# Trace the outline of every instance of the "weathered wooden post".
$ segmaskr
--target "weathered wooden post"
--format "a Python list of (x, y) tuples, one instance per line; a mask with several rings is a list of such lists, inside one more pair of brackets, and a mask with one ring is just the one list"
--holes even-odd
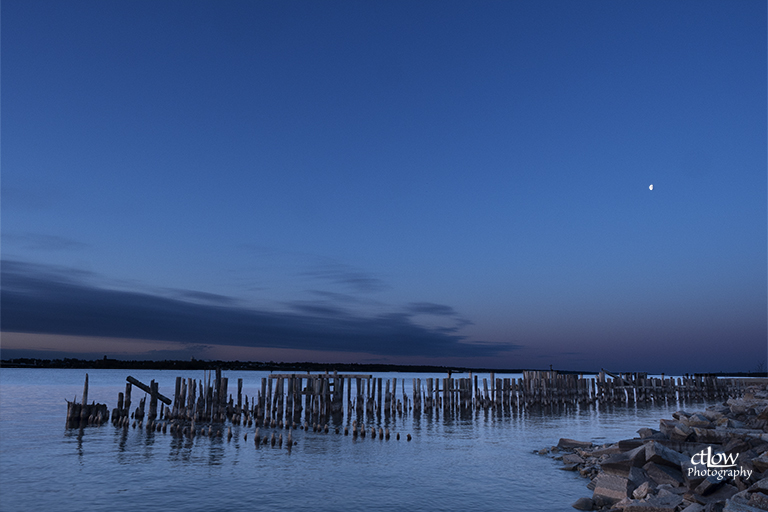
[(149, 416), (148, 420), (155, 420), (157, 416), (157, 404), (158, 384), (153, 380), (151, 380), (150, 385), (150, 395)]
[(88, 393), (89, 375), (86, 373), (81, 405), (82, 405), (80, 413), (80, 419), (81, 425), (87, 422), (88, 416), (87, 411)]
[(384, 409), (385, 415), (389, 415), (391, 410), (391, 400), (390, 385), (390, 381), (391, 380), (387, 379), (386, 384), (386, 388), (384, 401), (385, 401), (384, 405)]
[(242, 378), (238, 378), (238, 384), (237, 382), (238, 387), (237, 396), (237, 411), (239, 414), (242, 410), (242, 394), (243, 380)]

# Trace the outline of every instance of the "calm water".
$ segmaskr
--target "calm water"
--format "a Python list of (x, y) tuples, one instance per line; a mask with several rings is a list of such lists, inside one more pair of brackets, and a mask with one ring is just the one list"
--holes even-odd
[[(86, 370), (1, 369), (0, 374), (0, 512), (35, 509), (65, 511), (128, 509), (206, 511), (248, 509), (307, 511), (374, 510), (572, 511), (570, 504), (581, 496), (589, 496), (587, 481), (570, 472), (560, 471), (561, 463), (531, 452), (557, 443), (560, 436), (603, 443), (633, 437), (640, 427), (653, 427), (679, 409), (702, 410), (708, 403), (664, 403), (647, 406), (599, 406), (541, 411), (476, 412), (463, 417), (424, 413), (390, 419), (388, 423), (366, 422), (366, 426), (384, 426), (402, 434), (402, 440), (355, 439), (341, 435), (294, 431), (293, 450), (253, 446), (253, 427), (233, 426), (234, 439), (196, 437), (193, 441), (137, 429), (120, 430), (109, 424), (77, 430), (65, 430), (66, 401), (81, 396)], [(125, 389), (125, 377), (131, 375), (146, 383), (156, 379), (163, 394), (172, 396), (176, 376), (203, 378), (203, 372), (112, 370), (90, 370), (89, 400), (115, 407), (118, 393)], [(243, 377), (245, 394), (255, 395), (264, 372), (225, 372), (230, 384)], [(441, 377), (445, 375), (378, 374), (382, 377), (404, 379), (409, 396), (412, 377)], [(134, 387), (132, 409), (144, 394)], [(404, 441), (407, 433), (414, 435), (411, 442)]]

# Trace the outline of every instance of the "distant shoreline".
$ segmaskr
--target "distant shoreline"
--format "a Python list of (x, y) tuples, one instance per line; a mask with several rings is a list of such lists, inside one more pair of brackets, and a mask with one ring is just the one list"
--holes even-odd
[[(496, 373), (500, 374), (521, 373), (532, 369), (473, 368), (469, 367), (429, 365), (409, 365), (358, 363), (318, 363), (308, 362), (294, 363), (274, 362), (204, 360), (122, 360), (105, 358), (104, 359), (84, 360), (74, 358), (52, 359), (17, 358), (0, 361), (0, 368), (23, 368), (54, 369), (66, 368), (77, 369), (134, 369), (157, 370), (212, 370), (218, 368), (228, 371), (279, 371), (284, 373), (329, 372), (381, 373), (388, 372), (411, 373)], [(768, 377), (768, 372), (720, 372), (703, 374), (721, 377)], [(572, 374), (597, 375), (597, 371), (566, 370), (555, 369), (560, 374)]]
[[(91, 369), (141, 369), (164, 370), (212, 370), (218, 368), (227, 371), (279, 371), (284, 373), (301, 372), (361, 372), (446, 373), (458, 374), (471, 372), (480, 373), (520, 373), (528, 369), (475, 368), (455, 366), (379, 364), (373, 363), (325, 363), (303, 362), (294, 363), (278, 362), (203, 360), (126, 360), (108, 359), (84, 360), (72, 358), (54, 359), (15, 358), (15, 359), (0, 360), (0, 367), (9, 368), (68, 368)], [(572, 371), (557, 370), (561, 374), (596, 374), (596, 372)]]

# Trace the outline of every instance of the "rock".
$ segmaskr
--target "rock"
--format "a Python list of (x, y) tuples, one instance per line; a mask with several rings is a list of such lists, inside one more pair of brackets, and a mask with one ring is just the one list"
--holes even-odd
[(750, 492), (759, 492), (764, 494), (768, 494), (768, 478), (764, 478), (751, 485), (748, 490)]
[(662, 494), (667, 495), (669, 494), (684, 495), (688, 493), (688, 490), (684, 487), (676, 487), (672, 485), (668, 484), (662, 484), (657, 486), (656, 490), (658, 494)]
[(703, 512), (704, 510), (704, 506), (698, 503), (693, 503), (680, 511), (683, 512)]
[(750, 404), (746, 401), (742, 399), (732, 398), (725, 403), (730, 407), (730, 412), (735, 415), (741, 414), (745, 413)]
[(582, 497), (572, 504), (572, 507), (578, 510), (589, 511), (594, 509), (594, 503), (592, 499), (587, 497)]
[(656, 494), (658, 497), (675, 496), (680, 496), (680, 494), (675, 492), (673, 492), (669, 489), (668, 488), (664, 488), (659, 490), (658, 490)]
[(637, 431), (640, 436), (641, 440), (642, 439), (652, 438), (654, 435), (662, 433), (660, 431), (649, 428), (642, 428)]
[(609, 512), (617, 512), (620, 510), (622, 510), (636, 501), (634, 500), (629, 497), (627, 497), (613, 504), (610, 508)]
[(652, 496), (643, 501), (636, 500), (629, 504), (623, 508), (623, 512), (675, 512), (676, 508), (683, 502), (683, 497), (676, 495), (670, 495), (661, 497), (657, 496)]
[(591, 442), (572, 440), (574, 439), (561, 438), (558, 443), (557, 447), (561, 449), (586, 448), (593, 446)]
[(646, 461), (669, 466), (679, 469), (688, 459), (683, 455), (664, 446), (655, 441), (651, 441), (645, 445), (645, 455)]
[(614, 474), (622, 476), (628, 476), (629, 472), (632, 467), (641, 467), (645, 459), (645, 448), (641, 446), (633, 450), (627, 452), (610, 455), (601, 463), (601, 467), (604, 472), (610, 474)]
[(681, 472), (686, 486), (690, 489), (694, 489), (706, 478), (705, 476), (707, 468), (705, 464), (693, 464), (689, 458), (681, 467)]
[(617, 443), (619, 448), (619, 452), (624, 452), (629, 451), (644, 445), (644, 439), (635, 438), (631, 439), (622, 440)]
[(635, 488), (628, 478), (613, 474), (600, 473), (595, 480), (595, 487), (593, 495), (593, 500), (597, 506), (601, 507), (613, 504), (631, 495)]
[(708, 428), (693, 427), (694, 435), (695, 439), (700, 443), (709, 444), (723, 444), (730, 441), (730, 435), (724, 431)]
[(665, 447), (684, 455), (688, 458), (694, 454), (699, 452), (707, 446), (701, 443), (693, 441), (689, 442), (685, 442), (666, 440), (657, 440), (658, 443)]
[(748, 489), (749, 485), (747, 482), (745, 482), (741, 476), (735, 476), (732, 481), (733, 484), (737, 487), (739, 491), (743, 491)]
[(643, 483), (650, 480), (650, 478), (645, 470), (639, 467), (632, 467), (629, 472), (628, 479), (635, 489)]
[(669, 438), (674, 441), (678, 441), (683, 442), (693, 435), (693, 428), (681, 423), (676, 426), (669, 435)]
[(711, 420), (707, 418), (707, 417), (700, 413), (695, 413), (688, 418), (686, 424), (690, 427), (699, 427), (706, 428), (711, 427)]
[(745, 491), (736, 494), (729, 499), (726, 503), (723, 512), (764, 512), (764, 511), (754, 506), (749, 505), (750, 493)]
[(559, 468), (560, 470), (567, 471), (575, 471), (579, 469), (577, 464), (567, 464)]
[(644, 482), (633, 491), (633, 497), (636, 499), (642, 499), (646, 497), (652, 490), (652, 486), (650, 481)]
[(755, 469), (761, 473), (764, 473), (768, 468), (768, 451), (765, 452), (758, 457), (753, 459), (752, 458), (752, 463)]
[(638, 467), (642, 467), (646, 462), (646, 449), (644, 444), (632, 450), (625, 452), (625, 455), (633, 462), (633, 466)]
[(723, 502), (730, 498), (740, 491), (735, 486), (728, 484), (724, 484), (715, 491), (708, 495), (704, 496), (696, 493), (696, 501), (702, 504), (706, 505), (710, 503)]
[(749, 451), (752, 448), (749, 442), (737, 437), (732, 437), (728, 443), (724, 446), (722, 451), (728, 453), (740, 453)]
[(684, 481), (683, 475), (678, 469), (667, 466), (660, 465), (653, 462), (649, 462), (643, 466), (643, 467), (649, 476), (657, 485), (668, 484), (675, 487), (683, 485)]
[(710, 494), (726, 482), (724, 479), (718, 479), (715, 475), (705, 478), (694, 490), (694, 492), (703, 496)]
[(681, 424), (678, 421), (666, 419), (660, 419), (660, 429), (661, 433), (668, 437), (669, 437), (676, 427)]
[(768, 496), (762, 493), (754, 493), (749, 497), (748, 505), (764, 510), (768, 510)]
[(606, 447), (597, 449), (592, 451), (590, 455), (595, 457), (599, 457), (605, 455), (609, 455), (619, 453), (622, 451), (620, 448), (618, 443), (614, 443), (614, 444)]
[(567, 455), (563, 455), (562, 460), (565, 464), (583, 464), (585, 461), (582, 457), (576, 454), (565, 454)]
[(723, 417), (726, 412), (730, 412), (730, 409), (726, 406), (720, 405), (708, 407), (705, 411), (701, 412), (704, 417), (713, 422)]

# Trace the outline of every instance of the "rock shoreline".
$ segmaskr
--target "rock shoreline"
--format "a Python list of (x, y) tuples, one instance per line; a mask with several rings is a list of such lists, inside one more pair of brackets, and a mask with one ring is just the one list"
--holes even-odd
[(625, 512), (754, 512), (768, 511), (768, 386), (763, 385), (749, 389), (742, 398), (733, 398), (700, 412), (677, 411), (671, 419), (660, 419), (659, 429), (643, 428), (638, 431), (639, 437), (598, 446), (588, 442), (560, 438), (558, 445), (536, 452), (541, 455), (549, 455), (563, 462), (563, 470), (578, 471), (582, 477), (590, 479), (587, 488), (593, 492), (591, 497), (581, 498), (571, 505), (578, 510), (595, 510)]

